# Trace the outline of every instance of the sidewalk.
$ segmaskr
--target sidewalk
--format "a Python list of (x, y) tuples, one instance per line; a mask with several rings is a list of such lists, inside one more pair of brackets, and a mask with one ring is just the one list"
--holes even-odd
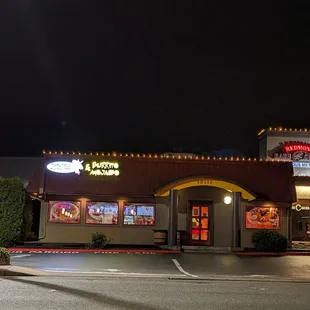
[(46, 272), (30, 268), (16, 266), (10, 265), (0, 265), (0, 277), (5, 276), (46, 276), (49, 274)]
[(241, 256), (310, 256), (310, 251), (290, 251), (281, 253), (269, 252), (233, 252), (230, 254)]

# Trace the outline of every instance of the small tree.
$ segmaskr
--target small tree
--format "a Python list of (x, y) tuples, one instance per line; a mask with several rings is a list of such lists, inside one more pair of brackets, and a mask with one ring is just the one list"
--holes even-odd
[(17, 178), (0, 178), (0, 246), (6, 247), (13, 246), (19, 238), (21, 233), (21, 229), (23, 221), (23, 216), (26, 196), (26, 192), (23, 184), (21, 180)]

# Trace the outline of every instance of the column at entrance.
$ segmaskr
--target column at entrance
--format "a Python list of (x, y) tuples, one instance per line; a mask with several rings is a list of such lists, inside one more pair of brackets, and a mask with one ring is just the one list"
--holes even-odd
[(169, 219), (168, 238), (168, 246), (173, 246), (177, 245), (177, 236), (178, 216), (178, 190), (170, 190), (169, 201)]
[(232, 237), (231, 246), (233, 249), (237, 249), (241, 247), (241, 236), (240, 221), (241, 201), (241, 193), (239, 192), (234, 192), (233, 194), (232, 205), (233, 209), (232, 216)]

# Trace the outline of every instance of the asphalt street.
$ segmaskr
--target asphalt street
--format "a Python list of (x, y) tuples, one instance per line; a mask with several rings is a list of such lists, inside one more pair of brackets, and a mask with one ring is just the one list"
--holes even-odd
[(48, 271), (55, 273), (65, 273), (69, 275), (95, 275), (99, 276), (110, 275), (125, 275), (175, 277), (208, 277), (212, 276), (219, 277), (223, 276), (236, 277), (263, 277), (275, 279), (283, 279), (285, 278), (310, 280), (310, 256), (304, 256), (260, 257), (239, 256), (223, 254), (191, 254), (193, 253), (172, 255), (168, 254), (147, 255), (127, 254), (92, 254), (12, 254), (12, 264), (14, 265)]
[(69, 277), (34, 277), (18, 277), (10, 278), (0, 278), (1, 293), (0, 298), (1, 309), (12, 310), (28, 310), (47, 309), (51, 310), (84, 309), (129, 309), (151, 310), (160, 309), (171, 309), (186, 310), (190, 309), (235, 310), (258, 310), (309, 309), (310, 301), (310, 283), (278, 283), (273, 282), (221, 281), (180, 280), (119, 278)]

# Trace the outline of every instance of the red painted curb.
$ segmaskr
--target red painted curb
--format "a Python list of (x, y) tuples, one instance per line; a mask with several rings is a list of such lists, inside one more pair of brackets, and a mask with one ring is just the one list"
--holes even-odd
[(180, 254), (181, 252), (182, 251), (170, 250), (144, 250), (138, 249), (134, 250), (130, 249), (126, 250), (127, 249), (61, 249), (41, 248), (8, 248), (9, 253), (32, 253), (61, 254), (65, 253), (69, 254), (88, 253), (109, 253), (113, 254), (124, 253), (147, 254)]
[(310, 256), (310, 252), (286, 252), (282, 253), (266, 252), (232, 252), (233, 255), (246, 256)]

